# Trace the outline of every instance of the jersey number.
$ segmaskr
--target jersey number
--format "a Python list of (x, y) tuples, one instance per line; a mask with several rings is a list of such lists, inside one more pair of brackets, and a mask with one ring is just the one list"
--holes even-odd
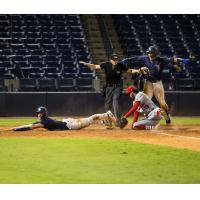
[(144, 104), (143, 105), (142, 103), (141, 108), (148, 109), (150, 107), (148, 105)]

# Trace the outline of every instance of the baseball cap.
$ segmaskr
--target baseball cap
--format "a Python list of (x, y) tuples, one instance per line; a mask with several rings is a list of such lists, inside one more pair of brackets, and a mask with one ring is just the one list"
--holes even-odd
[(112, 54), (110, 57), (110, 59), (114, 60), (118, 60), (119, 58), (117, 54)]
[(133, 86), (128, 86), (127, 90), (126, 88), (126, 93), (127, 95), (131, 93), (131, 92), (135, 92), (138, 91), (137, 87)]

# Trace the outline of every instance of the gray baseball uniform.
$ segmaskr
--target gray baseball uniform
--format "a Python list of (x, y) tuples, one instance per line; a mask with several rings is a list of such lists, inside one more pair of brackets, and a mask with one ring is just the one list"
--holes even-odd
[(146, 117), (146, 118), (140, 121), (136, 122), (133, 124), (133, 128), (138, 127), (144, 127), (146, 130), (154, 128), (159, 122), (162, 119), (160, 107), (159, 109), (148, 96), (142, 92), (139, 92), (135, 97), (135, 101), (139, 101), (140, 103), (139, 108), (138, 106), (137, 112), (144, 113)]

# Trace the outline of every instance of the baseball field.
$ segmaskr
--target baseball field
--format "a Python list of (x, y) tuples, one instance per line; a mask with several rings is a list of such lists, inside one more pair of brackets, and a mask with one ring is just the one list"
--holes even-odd
[(33, 118), (0, 118), (0, 183), (82, 183), (107, 183), (111, 184), (126, 183), (200, 183), (200, 118), (196, 117), (184, 118), (172, 117), (173, 124), (169, 126), (165, 126), (162, 120), (161, 125), (157, 130), (147, 131), (132, 131), (129, 126), (122, 130), (115, 128), (107, 131), (103, 125), (93, 125), (85, 129), (74, 131), (49, 131), (41, 129), (25, 132), (16, 132), (10, 131), (13, 127), (30, 123), (36, 120)]

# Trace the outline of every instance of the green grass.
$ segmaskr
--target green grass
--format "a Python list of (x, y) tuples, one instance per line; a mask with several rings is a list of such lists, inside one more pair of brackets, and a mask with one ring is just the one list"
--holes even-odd
[[(16, 126), (26, 124), (33, 123), (31, 122), (37, 121), (37, 118), (30, 117), (22, 118), (10, 118), (2, 117), (4, 118), (0, 118), (0, 126)], [(188, 125), (200, 125), (200, 117), (171, 117), (172, 121), (172, 124), (179, 125), (183, 125), (181, 124)], [(165, 124), (165, 120), (163, 118), (161, 121), (161, 124)], [(59, 119), (63, 119), (60, 117), (54, 117), (52, 118)], [(133, 119), (129, 118), (129, 122), (130, 121)]]
[(200, 183), (200, 153), (187, 150), (181, 150), (173, 148), (144, 144), (129, 141), (109, 140), (105, 139), (61, 138), (0, 138), (0, 183)]
[[(177, 125), (200, 125), (200, 117), (171, 117), (172, 123), (172, 124)], [(165, 124), (165, 120), (163, 118), (161, 121), (161, 124)]]
[[(200, 152), (146, 144), (139, 143), (131, 141), (125, 141), (109, 139), (99, 139), (95, 138), (91, 139), (83, 138), (43, 138), (21, 137), (12, 138), (0, 137), (0, 183), (196, 183), (200, 184)], [(16, 126), (33, 122), (37, 118), (0, 118), (0, 126)], [(200, 118), (172, 117), (173, 124), (200, 124)], [(163, 119), (161, 123), (165, 123)]]

